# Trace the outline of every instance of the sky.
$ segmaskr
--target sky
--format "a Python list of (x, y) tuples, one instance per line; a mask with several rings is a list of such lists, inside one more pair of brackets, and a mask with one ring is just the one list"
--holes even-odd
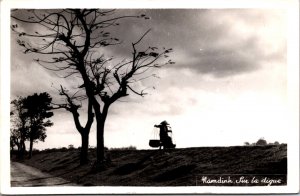
[[(105, 48), (102, 52), (109, 56), (115, 56), (118, 60), (130, 56), (130, 45), (149, 29), (152, 29), (142, 42), (141, 47), (153, 46), (173, 48), (174, 52), (169, 55), (176, 64), (168, 65), (153, 71), (159, 77), (138, 83), (141, 89), (147, 88), (148, 96), (142, 97), (133, 94), (113, 104), (110, 109), (105, 128), (105, 147), (118, 147), (135, 146), (140, 149), (148, 148), (149, 139), (157, 139), (158, 135), (153, 126), (166, 119), (170, 124), (173, 131), (173, 139), (178, 147), (221, 146), (243, 145), (245, 141), (252, 143), (263, 137), (269, 142), (275, 142), (286, 143), (288, 139), (287, 132), (289, 125), (289, 118), (287, 88), (287, 15), (286, 10), (276, 9), (136, 9), (117, 10), (117, 14), (146, 14), (151, 20), (122, 20), (119, 27), (112, 29), (111, 33), (124, 41), (121, 46)], [(45, 69), (33, 61), (34, 55), (23, 54), (21, 49), (16, 42), (17, 35), (11, 33), (11, 99), (21, 96), (26, 96), (34, 93), (47, 91), (52, 96), (54, 101), (60, 101), (60, 97), (55, 89), (61, 84), (65, 86), (79, 85), (79, 81), (59, 78), (59, 74)], [(34, 144), (35, 148), (41, 149), (67, 146), (71, 144), (76, 147), (80, 145), (81, 140), (73, 122), (71, 113), (61, 110), (55, 110), (52, 119), (54, 125), (47, 129), (47, 137), (45, 141)], [(90, 145), (95, 147), (96, 141), (95, 122), (90, 132)], [(34, 30), (36, 26), (25, 26), (20, 24), (20, 28), (26, 30)], [(81, 121), (85, 121), (85, 106), (81, 112)]]

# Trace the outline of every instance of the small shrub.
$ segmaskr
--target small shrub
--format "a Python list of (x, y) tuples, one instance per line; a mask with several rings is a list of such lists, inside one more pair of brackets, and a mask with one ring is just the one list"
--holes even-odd
[(47, 148), (43, 150), (43, 152), (47, 152), (48, 153), (58, 151), (58, 149), (54, 148), (49, 149), (51, 148)]
[(280, 144), (277, 140), (276, 142), (275, 140), (274, 145), (280, 145)]
[(66, 147), (63, 147), (56, 150), (59, 152), (64, 152), (68, 150)]
[(113, 151), (116, 150), (136, 150), (138, 149), (134, 146), (130, 146), (128, 147), (115, 148), (111, 148), (109, 149)]
[(263, 138), (260, 138), (256, 143), (257, 146), (262, 146), (267, 145), (267, 141)]
[(32, 149), (33, 153), (39, 153), (41, 151), (38, 149), (33, 149), (33, 151)]
[(74, 145), (70, 144), (68, 147), (68, 149), (74, 149)]
[(282, 145), (277, 141), (276, 140), (273, 144), (272, 142), (268, 143), (264, 138), (260, 138), (258, 141), (253, 143), (245, 142), (244, 143), (245, 146), (258, 146), (273, 145)]

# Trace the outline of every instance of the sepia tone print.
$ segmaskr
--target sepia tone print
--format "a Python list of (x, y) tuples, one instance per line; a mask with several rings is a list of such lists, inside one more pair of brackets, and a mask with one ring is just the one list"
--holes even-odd
[(289, 125), (287, 90), (287, 38), (286, 34), (287, 14), (284, 9), (11, 9), (11, 106), (10, 119), (11, 187), (57, 186), (266, 186), (287, 186), (288, 140), (287, 132)]

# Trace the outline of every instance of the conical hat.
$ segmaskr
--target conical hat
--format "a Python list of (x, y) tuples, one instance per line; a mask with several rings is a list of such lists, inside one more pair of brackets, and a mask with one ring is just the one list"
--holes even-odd
[(160, 123), (162, 125), (169, 125), (169, 123), (165, 120)]

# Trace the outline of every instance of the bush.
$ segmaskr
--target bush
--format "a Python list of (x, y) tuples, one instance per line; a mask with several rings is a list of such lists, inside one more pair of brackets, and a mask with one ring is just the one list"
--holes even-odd
[(260, 138), (256, 143), (257, 146), (262, 146), (267, 145), (267, 141), (263, 138)]
[(63, 152), (67, 151), (68, 149), (65, 147), (61, 147), (63, 148), (58, 149), (58, 151)]
[(128, 147), (115, 148), (111, 148), (109, 149), (113, 151), (116, 150), (136, 150), (138, 149), (134, 146), (130, 146)]
[(49, 149), (51, 148), (47, 148), (42, 151), (48, 153), (57, 151), (59, 149), (53, 148)]
[(268, 143), (264, 138), (260, 138), (258, 141), (253, 143), (245, 142), (244, 143), (245, 146), (258, 146), (273, 145), (282, 145), (277, 141), (276, 140), (273, 144), (272, 142)]
[(70, 144), (68, 147), (68, 149), (74, 149), (74, 145)]
[(39, 149), (35, 149), (35, 147), (32, 151), (34, 152), (32, 153), (39, 153), (41, 151)]
[(277, 140), (276, 142), (275, 140), (274, 145), (280, 145), (280, 144)]

